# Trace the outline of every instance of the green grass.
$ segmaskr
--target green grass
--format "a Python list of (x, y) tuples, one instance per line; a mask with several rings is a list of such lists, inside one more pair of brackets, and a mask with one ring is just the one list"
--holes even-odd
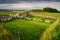
[(23, 11), (0, 11), (0, 14), (13, 14), (14, 15), (15, 14), (25, 12)]
[(58, 18), (60, 18), (60, 13), (56, 13), (44, 12), (33, 12), (34, 14), (37, 13), (35, 14), (40, 14), (48, 16), (54, 16)]
[[(51, 27), (51, 25), (53, 22), (57, 21), (53, 19), (50, 19), (50, 18), (40, 18), (40, 17), (32, 16), (30, 18), (39, 20), (42, 19), (42, 20), (50, 20), (52, 23), (47, 23), (47, 22), (34, 21), (34, 20), (26, 20), (26, 19), (15, 19), (15, 20), (12, 20), (8, 22), (0, 22), (0, 25), (2, 25), (4, 27), (4, 30), (7, 30), (7, 32), (11, 34), (10, 36), (13, 36), (12, 38), (14, 38), (14, 40), (17, 40), (18, 38), (17, 32), (19, 32), (19, 36), (21, 38), (21, 40), (39, 40), (42, 36), (45, 31), (48, 28), (51, 27), (52, 30), (53, 26)], [(54, 27), (55, 29), (50, 31), (52, 31), (52, 38), (53, 40), (59, 40), (59, 38), (60, 36), (59, 35), (60, 35), (60, 25), (58, 25), (56, 27)], [(36, 13), (36, 14), (42, 14), (42, 15), (46, 15), (47, 16), (48, 15), (48, 16), (55, 16), (55, 17), (60, 18), (60, 14), (59, 13), (48, 13), (48, 12), (33, 12), (35, 14)], [(15, 11), (0, 11), (0, 14), (13, 14), (13, 15), (17, 13), (22, 13), (26, 11), (18, 11), (18, 12)], [(4, 32), (0, 33), (0, 38), (2, 38), (2, 36)], [(49, 37), (49, 34), (51, 34), (51, 33), (48, 34)], [(57, 34), (59, 34), (57, 35)], [(55, 25), (54, 25), (55, 26)], [(49, 30), (49, 29), (48, 30)], [(49, 31), (48, 31), (49, 32)], [(8, 34), (9, 35), (9, 34)], [(58, 38), (57, 37), (58, 37)], [(42, 38), (43, 39), (43, 38)], [(12, 40), (13, 40), (13, 39)]]
[(60, 40), (60, 24), (58, 24), (54, 30), (51, 34), (52, 34), (52, 39), (55, 40)]
[(34, 16), (29, 17), (33, 20), (33, 19), (37, 19), (34, 21), (38, 21), (43, 20), (44, 23), (47, 19), (48, 20), (51, 21), (48, 23), (52, 23), (56, 21), (55, 19), (49, 18), (43, 18), (35, 16)]
[(50, 20), (50, 23), (52, 23), (56, 21), (55, 19), (49, 18), (43, 18), (41, 19), (45, 21), (46, 20)]
[(58, 23), (57, 21), (55, 22), (54, 23), (50, 25), (50, 27), (45, 30), (40, 40), (52, 40), (52, 34), (51, 34), (56, 27), (57, 27)]
[(42, 22), (30, 21), (22, 19), (15, 19), (17, 20), (13, 20), (9, 22), (5, 22), (1, 24), (14, 35), (15, 35), (14, 32), (18, 32), (19, 30), (20, 34), (21, 40), (38, 40), (39, 38), (42, 34), (45, 29), (49, 27), (50, 23), (49, 24), (44, 22)]

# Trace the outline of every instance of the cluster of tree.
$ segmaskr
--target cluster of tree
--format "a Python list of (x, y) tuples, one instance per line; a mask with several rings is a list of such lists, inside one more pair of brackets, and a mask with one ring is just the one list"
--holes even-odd
[[(48, 12), (54, 12), (58, 13), (59, 11), (57, 9), (48, 7), (46, 7), (42, 9), (32, 9), (33, 12), (45, 12), (43, 11)], [(16, 10), (4, 9), (0, 9), (0, 11), (23, 11), (21, 10)]]
[(58, 12), (58, 10), (53, 8), (47, 7), (42, 9), (44, 10), (42, 11), (51, 12)]
[(36, 12), (45, 12), (43, 11), (48, 12), (54, 12), (58, 13), (59, 11), (58, 10), (54, 8), (46, 7), (47, 8), (39, 9), (34, 9), (31, 11)]

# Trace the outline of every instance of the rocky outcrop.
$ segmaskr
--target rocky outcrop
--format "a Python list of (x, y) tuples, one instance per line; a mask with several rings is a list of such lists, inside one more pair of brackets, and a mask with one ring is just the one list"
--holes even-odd
[(1, 22), (6, 21), (8, 21), (12, 19), (13, 18), (9, 15), (0, 15), (0, 20)]

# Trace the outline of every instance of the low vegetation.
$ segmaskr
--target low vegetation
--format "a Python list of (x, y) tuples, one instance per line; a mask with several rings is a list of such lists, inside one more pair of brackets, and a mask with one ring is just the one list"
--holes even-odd
[[(60, 40), (60, 31), (59, 33), (60, 29), (60, 24), (56, 23), (56, 19), (47, 18), (44, 18), (36, 16), (32, 16), (22, 19), (12, 19), (11, 21), (5, 22), (0, 22), (0, 40)], [(58, 13), (42, 12), (43, 11), (38, 12), (40, 11), (37, 12), (35, 9), (36, 12), (30, 11), (28, 12), (35, 14), (39, 14), (40, 15), (41, 14), (47, 16), (52, 16), (57, 17), (57, 19), (60, 18), (60, 14)], [(15, 15), (17, 13), (25, 13), (25, 11), (0, 11), (0, 14), (11, 14)]]
[[(40, 36), (46, 28), (49, 28), (47, 27), (51, 24), (49, 23), (50, 24), (43, 22), (39, 22), (37, 23), (36, 21), (32, 21), (21, 19), (15, 19), (17, 20), (13, 20), (9, 22), (2, 23), (2, 24), (4, 27), (5, 28), (9, 31), (11, 32), (9, 33), (13, 33), (11, 34), (15, 35), (15, 32), (20, 32), (20, 36), (21, 40), (38, 40)], [(48, 25), (47, 26), (47, 24), (48, 24)], [(17, 36), (17, 35), (16, 34), (16, 36)]]
[(54, 8), (47, 7), (42, 9), (44, 10), (43, 11), (49, 12), (53, 12), (56, 13), (54, 12), (58, 13), (58, 10)]
[(13, 14), (13, 15), (17, 13), (21, 13), (25, 11), (0, 11), (0, 14), (5, 14), (10, 15), (8, 14)]

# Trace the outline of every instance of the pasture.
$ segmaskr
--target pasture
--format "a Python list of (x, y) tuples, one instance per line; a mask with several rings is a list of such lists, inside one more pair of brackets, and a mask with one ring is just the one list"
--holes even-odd
[[(59, 40), (59, 37), (60, 37), (59, 34), (60, 34), (60, 32), (59, 32), (60, 30), (59, 29), (60, 24), (58, 25), (58, 24), (56, 24), (57, 26), (56, 27), (54, 26), (51, 27), (51, 26), (56, 21), (55, 19), (50, 19), (50, 18), (41, 18), (36, 16), (32, 16), (28, 18), (31, 18), (32, 20), (29, 20), (29, 19), (13, 19), (14, 20), (8, 21), (8, 22), (0, 22), (0, 25), (2, 25), (5, 28), (1, 30), (7, 30), (7, 32), (12, 35), (10, 35), (12, 37), (13, 36), (13, 38), (11, 40), (18, 40), (19, 36), (21, 40), (38, 40), (42, 38), (42, 40), (43, 40), (43, 37), (42, 36), (45, 36), (43, 35), (46, 30), (51, 27), (51, 29), (54, 28), (54, 30), (51, 30), (52, 38), (53, 40)], [(55, 16), (55, 17), (60, 18), (60, 16), (59, 13), (48, 13), (48, 12), (32, 12), (33, 14), (42, 14), (42, 15), (46, 15), (46, 16), (49, 15), (49, 16)], [(26, 11), (19, 11), (19, 12), (14, 12), (14, 11), (4, 11), (2, 12), (2, 11), (0, 11), (0, 14), (13, 14), (13, 15), (17, 13), (21, 13)], [(0, 35), (0, 39), (3, 40), (1, 39), (3, 37)], [(3, 32), (2, 33), (0, 32), (0, 34), (2, 34), (3, 35), (4, 32)], [(19, 35), (18, 32), (19, 32)], [(57, 34), (57, 33), (59, 33)], [(54, 28), (55, 27), (55, 28)], [(5, 33), (6, 33), (6, 32)], [(48, 35), (47, 35), (48, 36)], [(58, 38), (57, 37), (58, 37)], [(14, 39), (13, 39), (14, 38)]]
[(38, 14), (39, 14), (47, 16), (53, 16), (59, 18), (60, 18), (60, 13), (56, 13), (44, 12), (33, 12), (31, 13)]
[(6, 15), (11, 14), (13, 15), (17, 13), (21, 13), (25, 11), (0, 11), (0, 14), (8, 14)]
[(39, 38), (42, 34), (45, 29), (49, 27), (50, 23), (40, 22), (32, 21), (21, 19), (15, 19), (17, 20), (13, 20), (9, 22), (5, 22), (1, 24), (3, 25), (5, 29), (9, 30), (13, 35), (15, 35), (14, 32), (18, 32), (19, 30), (20, 34), (21, 40), (38, 40)]

